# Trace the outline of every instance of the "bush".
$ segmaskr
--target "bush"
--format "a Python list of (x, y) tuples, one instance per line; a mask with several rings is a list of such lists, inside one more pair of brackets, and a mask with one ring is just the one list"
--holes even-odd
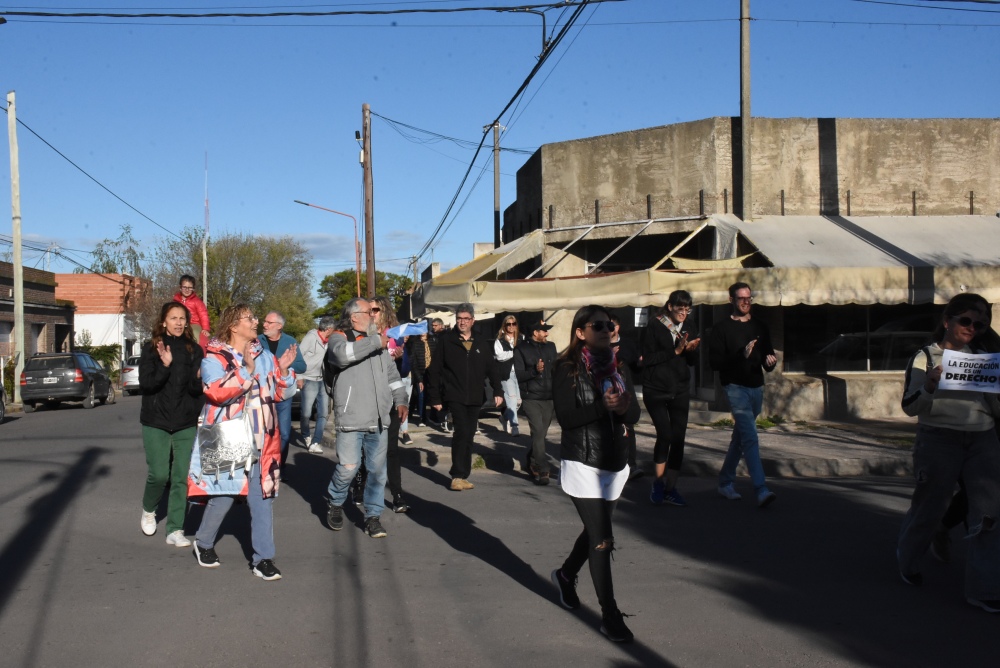
[(732, 427), (736, 423), (730, 418), (723, 418), (711, 423), (710, 422), (710, 426), (717, 428)]
[(94, 346), (90, 345), (81, 345), (75, 346), (75, 351), (87, 353), (96, 361), (104, 366), (108, 371), (110, 376), (114, 382), (118, 382), (120, 374), (120, 366), (122, 354), (122, 346), (119, 344)]
[(3, 383), (8, 401), (13, 401), (14, 391), (15, 357), (9, 357), (6, 362), (3, 371)]

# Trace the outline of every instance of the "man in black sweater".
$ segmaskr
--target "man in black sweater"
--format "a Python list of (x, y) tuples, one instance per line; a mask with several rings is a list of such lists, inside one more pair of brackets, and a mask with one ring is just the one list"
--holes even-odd
[(767, 487), (760, 456), (756, 420), (762, 409), (764, 371), (770, 372), (775, 368), (777, 360), (768, 328), (765, 323), (751, 317), (752, 293), (749, 284), (738, 282), (729, 287), (729, 291), (732, 313), (714, 325), (709, 339), (709, 360), (711, 368), (719, 372), (721, 382), (727, 394), (735, 424), (727, 455), (720, 471), (718, 493), (729, 500), (737, 500), (742, 497), (733, 487), (737, 466), (742, 455), (745, 460), (753, 485), (758, 507), (765, 508), (777, 498)]
[(428, 403), (439, 412), (446, 403), (454, 424), (452, 444), (451, 491), (470, 490), (474, 487), (468, 480), (471, 469), (471, 450), (483, 398), (484, 381), (488, 376), (493, 392), (495, 406), (501, 406), (503, 396), (499, 374), (494, 362), (492, 338), (476, 339), (473, 334), (474, 310), (472, 304), (462, 304), (456, 310), (456, 328), (440, 335), (428, 369), (425, 390), (428, 395)]
[(528, 419), (531, 434), (532, 446), (527, 456), (528, 470), (534, 482), (539, 485), (548, 485), (550, 478), (550, 468), (546, 454), (545, 439), (554, 414), (552, 382), (557, 356), (555, 345), (547, 340), (548, 331), (553, 327), (542, 320), (533, 324), (531, 339), (521, 342), (514, 350), (514, 367), (522, 398), (522, 408)]

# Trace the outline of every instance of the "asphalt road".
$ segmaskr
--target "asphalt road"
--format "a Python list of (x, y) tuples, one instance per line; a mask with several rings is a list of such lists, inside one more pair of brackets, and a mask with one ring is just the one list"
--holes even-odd
[[(782, 479), (772, 484), (779, 497), (771, 508), (759, 512), (750, 500), (748, 480), (737, 482), (746, 499), (731, 503), (716, 497), (712, 478), (684, 478), (683, 486), (690, 508), (654, 507), (647, 502), (648, 478), (631, 483), (617, 509), (614, 571), (617, 599), (637, 639), (633, 645), (615, 646), (599, 634), (599, 609), (588, 572), (579, 577), (583, 609), (573, 613), (560, 608), (548, 576), (566, 555), (580, 528), (574, 509), (556, 485), (538, 489), (517, 472), (476, 472), (472, 492), (447, 491), (447, 471), (431, 465), (403, 469), (413, 513), (382, 516), (390, 537), (373, 541), (360, 530), (360, 514), (351, 507), (346, 528), (337, 534), (323, 527), (324, 491), (333, 467), (332, 455), (293, 450), (289, 481), (275, 505), (277, 562), (285, 578), (265, 583), (248, 572), (249, 524), (245, 506), (234, 507), (217, 548), (223, 567), (212, 570), (198, 567), (190, 550), (165, 546), (162, 518), (154, 538), (141, 535), (138, 524), (145, 465), (138, 422), (139, 396), (91, 410), (73, 407), (10, 416), (0, 428), (0, 466), (6, 484), (0, 493), (0, 666), (196, 666), (407, 666), (975, 666), (995, 665), (998, 619), (967, 605), (961, 593), (962, 568), (927, 561), (923, 588), (904, 586), (894, 568), (894, 540), (912, 485), (900, 478)], [(187, 518), (192, 533), (200, 517), (196, 509)], [(964, 555), (956, 534), (956, 563)]]

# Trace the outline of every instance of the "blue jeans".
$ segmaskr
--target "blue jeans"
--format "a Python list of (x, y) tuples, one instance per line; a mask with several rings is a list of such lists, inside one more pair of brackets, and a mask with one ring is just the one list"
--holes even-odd
[(517, 379), (514, 371), (512, 368), (509, 378), (502, 380), (501, 383), (505, 405), (501, 419), (502, 423), (508, 423), (513, 427), (518, 426), (517, 409), (521, 399), (519, 387)]
[(322, 380), (314, 380), (304, 379), (304, 384), (301, 390), (300, 425), (300, 432), (306, 444), (310, 443), (310, 437), (312, 433), (310, 429), (310, 420), (315, 406), (315, 436), (311, 439), (322, 445), (324, 431), (327, 417), (328, 400)]
[[(272, 507), (274, 498), (263, 498), (259, 461), (252, 466), (248, 483), (248, 503), (251, 515), (251, 539), (254, 552), (252, 561), (254, 565), (265, 559), (274, 559), (275, 553)], [(214, 547), (220, 527), (235, 498), (231, 496), (213, 496), (207, 503), (200, 526), (195, 537), (197, 545), (204, 549)]]
[(993, 429), (977, 432), (971, 432), (920, 425), (918, 429), (913, 452), (915, 486), (910, 508), (904, 519), (898, 541), (897, 556), (900, 570), (905, 573), (919, 572), (919, 561), (926, 552), (950, 503), (958, 480), (963, 479), (968, 498), (968, 532), (965, 538), (968, 546), (965, 571), (965, 596), (983, 600), (1000, 600), (1000, 444)]
[(277, 417), (281, 441), (281, 464), (283, 465), (286, 458), (291, 429), (291, 399), (287, 399), (275, 403)]
[(345, 502), (350, 485), (356, 474), (363, 455), (367, 474), (367, 480), (364, 492), (364, 511), (366, 519), (372, 517), (379, 517), (384, 509), (384, 491), (387, 478), (386, 461), (388, 442), (388, 433), (386, 429), (381, 429), (375, 432), (337, 431), (336, 448), (338, 463), (328, 487), (328, 496), (333, 505), (342, 506)]
[(767, 489), (765, 477), (760, 457), (756, 419), (762, 409), (763, 387), (752, 388), (733, 384), (724, 386), (730, 405), (735, 425), (733, 431), (728, 451), (719, 475), (719, 486), (731, 485), (735, 480), (737, 466), (741, 457), (745, 459), (746, 464), (756, 496)]

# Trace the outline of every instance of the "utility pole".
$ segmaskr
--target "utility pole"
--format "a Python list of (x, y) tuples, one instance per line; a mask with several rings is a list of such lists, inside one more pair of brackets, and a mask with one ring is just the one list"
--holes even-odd
[(375, 284), (375, 251), (373, 219), (373, 189), (370, 105), (364, 102), (363, 107), (363, 161), (364, 195), (366, 272), (368, 297), (374, 297), (376, 289)]
[(208, 155), (206, 150), (205, 157), (205, 209), (204, 232), (202, 242), (202, 281), (201, 292), (203, 299), (207, 306), (208, 300), (207, 267), (207, 247), (209, 238), (210, 228), (209, 198), (208, 189)]
[(742, 160), (742, 181), (741, 185), (742, 199), (742, 209), (739, 213), (743, 220), (752, 220), (751, 141), (751, 92), (750, 47), (750, 0), (741, 0), (740, 67), (741, 99), (740, 103), (741, 115)]
[(493, 137), (494, 141), (493, 156), (494, 186), (494, 248), (498, 248), (502, 245), (501, 234), (500, 205), (500, 156), (499, 133), (500, 129), (499, 120), (493, 123)]
[(14, 325), (16, 361), (13, 386), (15, 403), (21, 403), (19, 379), (25, 365), (24, 306), (24, 293), (22, 252), (18, 149), (16, 131), (16, 115), (15, 92), (11, 91), (7, 94), (8, 116), (8, 127), (10, 150), (11, 193), (12, 215), (14, 299)]

